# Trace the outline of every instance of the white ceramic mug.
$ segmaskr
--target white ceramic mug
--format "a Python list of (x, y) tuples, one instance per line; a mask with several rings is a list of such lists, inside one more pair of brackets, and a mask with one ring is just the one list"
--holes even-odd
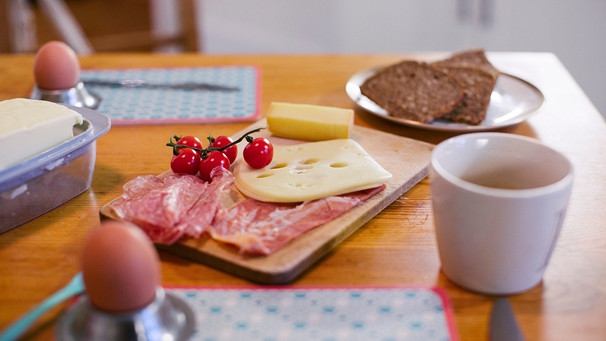
[(521, 293), (536, 286), (541, 280), (558, 238), (568, 204), (573, 180), (573, 171), (571, 163), (565, 156), (534, 139), (505, 133), (470, 133), (451, 138), (437, 145), (432, 152), (430, 182), (436, 234), (442, 270), (447, 277), (458, 285), (476, 292), (498, 295)]

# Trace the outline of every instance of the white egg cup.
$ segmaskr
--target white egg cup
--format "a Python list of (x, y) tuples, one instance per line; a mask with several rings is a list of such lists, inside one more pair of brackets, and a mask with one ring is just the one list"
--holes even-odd
[(144, 308), (132, 312), (120, 313), (104, 312), (94, 307), (86, 295), (82, 296), (61, 318), (58, 323), (56, 333), (57, 340), (69, 341), (82, 340), (92, 341), (109, 340), (119, 341), (136, 340), (154, 341), (169, 340), (179, 341), (188, 340), (194, 332), (196, 321), (194, 312), (185, 301), (176, 296), (166, 292), (160, 286), (156, 291), (156, 297), (154, 301)]
[(31, 97), (33, 99), (44, 100), (57, 103), (61, 103), (76, 107), (81, 107), (96, 110), (101, 101), (101, 97), (98, 95), (88, 91), (82, 82), (78, 82), (74, 87), (62, 90), (53, 90), (43, 89), (36, 86), (34, 88)]

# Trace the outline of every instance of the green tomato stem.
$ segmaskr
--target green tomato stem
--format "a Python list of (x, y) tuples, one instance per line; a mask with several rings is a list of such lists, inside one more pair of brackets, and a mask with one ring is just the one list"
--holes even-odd
[(207, 139), (210, 141), (211, 146), (207, 148), (194, 148), (184, 145), (178, 144), (177, 141), (182, 137), (177, 135), (173, 135), (169, 140), (169, 142), (165, 145), (173, 148), (173, 154), (177, 156), (179, 149), (184, 148), (189, 148), (195, 150), (200, 153), (202, 159), (205, 159), (210, 152), (215, 151), (222, 151), (228, 148), (241, 142), (245, 139), (250, 143), (253, 139), (249, 135), (260, 131), (267, 128), (262, 127), (251, 130), (247, 132), (239, 138), (228, 144), (222, 147), (211, 147), (214, 140), (210, 135)]

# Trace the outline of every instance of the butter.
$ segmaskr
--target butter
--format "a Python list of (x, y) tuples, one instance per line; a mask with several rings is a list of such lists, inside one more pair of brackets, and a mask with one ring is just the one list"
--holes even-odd
[(46, 101), (19, 98), (0, 101), (0, 171), (51, 148), (73, 137), (73, 125), (83, 123), (82, 115), (62, 105)]
[(266, 116), (268, 124), (268, 128), (271, 133), (277, 136), (291, 139), (307, 141), (318, 141), (334, 139), (345, 139), (349, 138), (349, 133), (352, 128), (354, 119), (354, 113), (352, 109), (346, 109), (333, 107), (301, 104), (295, 104), (275, 102), (271, 104)]
[(274, 158), (268, 166), (262, 169), (253, 169), (244, 162), (239, 162), (234, 171), (236, 186), (242, 193), (259, 201), (272, 202), (303, 202), (380, 186), (393, 176), (375, 161), (359, 144), (350, 139), (337, 139), (328, 141), (312, 142), (286, 146), (274, 146)]

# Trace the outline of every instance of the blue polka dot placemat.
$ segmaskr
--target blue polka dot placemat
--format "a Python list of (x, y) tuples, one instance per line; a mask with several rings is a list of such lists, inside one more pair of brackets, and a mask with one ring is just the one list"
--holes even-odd
[[(157, 124), (170, 123), (215, 123), (239, 121), (254, 121), (260, 117), (259, 106), (259, 80), (258, 69), (254, 66), (223, 66), (217, 67), (138, 69), (83, 70), (80, 75), (88, 90), (102, 96), (102, 101), (97, 111), (111, 118), (113, 125)], [(85, 84), (88, 80), (103, 81), (141, 80), (149, 83), (162, 84), (204, 83), (238, 88), (238, 91), (217, 91), (194, 89), (177, 89), (134, 87), (126, 87)]]
[(386, 341), (407, 340), (458, 340), (454, 327), (451, 305), (442, 289), (429, 288), (370, 288), (358, 289), (333, 288), (295, 289), (272, 288), (255, 289), (173, 288), (168, 291), (188, 302), (196, 314), (196, 331), (192, 340), (206, 341), (241, 340), (276, 341), (315, 340), (319, 341), (360, 340)]

